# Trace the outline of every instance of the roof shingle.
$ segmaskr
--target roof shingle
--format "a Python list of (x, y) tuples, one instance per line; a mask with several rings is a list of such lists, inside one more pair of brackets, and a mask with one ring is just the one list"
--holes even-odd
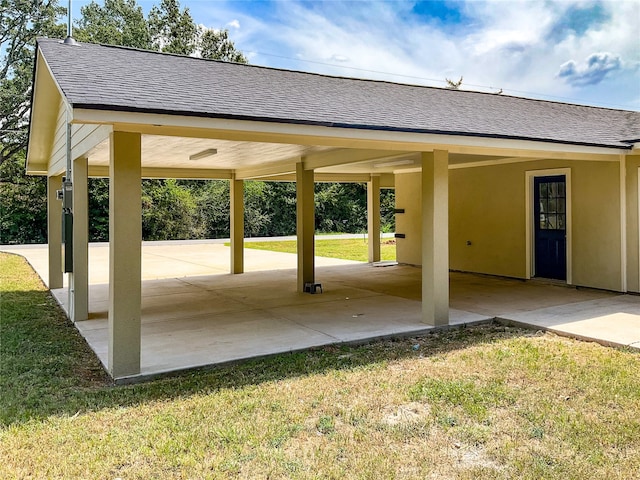
[(629, 148), (629, 142), (640, 140), (640, 112), (609, 109), (483, 93), (329, 76), (208, 60), (119, 47), (81, 43), (74, 46), (52, 39), (38, 39), (38, 46), (65, 96), (74, 107), (173, 114), (217, 118), (229, 118), (367, 129), (536, 140), (571, 144)]

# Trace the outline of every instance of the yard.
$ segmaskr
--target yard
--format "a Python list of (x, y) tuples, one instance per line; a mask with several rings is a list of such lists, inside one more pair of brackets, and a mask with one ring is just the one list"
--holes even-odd
[[(320, 257), (341, 258), (348, 260), (368, 262), (368, 247), (366, 239), (321, 239), (315, 241), (315, 255)], [(282, 241), (245, 242), (243, 247), (248, 248), (267, 250), (288, 253), (296, 253), (297, 243), (295, 240), (286, 240)], [(396, 257), (395, 239), (382, 239), (380, 249), (381, 261), (394, 261)]]
[(624, 479), (640, 477), (640, 358), (638, 353), (495, 324), (437, 332), (423, 337), (358, 346), (335, 346), (185, 374), (132, 386), (111, 386), (95, 358), (23, 258), (0, 253), (0, 336), (0, 478), (467, 478), (597, 478)]

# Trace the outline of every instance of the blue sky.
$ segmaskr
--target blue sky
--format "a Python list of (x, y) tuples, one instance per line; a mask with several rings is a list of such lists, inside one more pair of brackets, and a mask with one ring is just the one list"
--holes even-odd
[[(640, 0), (599, 2), (562, 0), (558, 1), (392, 1), (231, 1), (181, 0), (181, 6), (189, 8), (196, 22), (210, 28), (228, 28), (232, 38), (253, 64), (321, 73), (444, 87), (444, 79), (464, 77), (462, 89), (496, 92), (502, 89), (505, 94), (627, 109), (640, 110)], [(145, 12), (161, 1), (137, 0)], [(87, 0), (75, 0), (74, 5), (75, 17)]]

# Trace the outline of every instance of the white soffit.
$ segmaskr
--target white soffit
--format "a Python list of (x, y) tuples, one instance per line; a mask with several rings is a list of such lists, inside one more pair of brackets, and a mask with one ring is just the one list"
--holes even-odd
[[(249, 142), (152, 135), (142, 135), (142, 166), (148, 168), (209, 169), (227, 169), (231, 170), (257, 166), (287, 160), (294, 160), (310, 154), (333, 149), (330, 147), (267, 143)], [(94, 148), (88, 155), (89, 165), (104, 166), (109, 165), (110, 147), (108, 140)], [(190, 157), (204, 151), (213, 149), (218, 152), (192, 161)]]

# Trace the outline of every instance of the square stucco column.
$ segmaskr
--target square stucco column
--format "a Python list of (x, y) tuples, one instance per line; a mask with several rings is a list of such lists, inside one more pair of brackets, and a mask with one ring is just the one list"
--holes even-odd
[(621, 161), (621, 169), (624, 165), (626, 169), (620, 180), (625, 182), (625, 188), (621, 189), (626, 197), (625, 201), (624, 218), (624, 228), (626, 231), (626, 257), (627, 291), (640, 293), (640, 155), (627, 155), (625, 159)]
[(304, 292), (304, 287), (305, 283), (315, 283), (315, 277), (314, 241), (315, 227), (314, 186), (314, 174), (313, 170), (305, 170), (302, 161), (296, 164), (296, 199), (297, 229), (297, 254), (298, 258), (297, 281), (297, 288), (299, 292)]
[(427, 324), (435, 326), (447, 325), (449, 321), (449, 256), (448, 233), (448, 151), (436, 150), (422, 153), (422, 321)]
[(244, 272), (244, 184), (243, 180), (237, 180), (235, 174), (233, 174), (230, 183), (230, 232), (231, 254), (231, 266), (230, 270), (232, 274), (240, 274)]
[(88, 319), (88, 191), (87, 158), (81, 157), (74, 160), (72, 166), (72, 179), (73, 191), (72, 202), (73, 224), (73, 239), (72, 243), (73, 255), (73, 271), (69, 275), (69, 297), (70, 319), (75, 322)]
[(63, 288), (62, 255), (62, 202), (57, 199), (57, 190), (62, 189), (62, 175), (52, 176), (47, 178), (47, 219), (48, 241), (48, 287), (51, 289)]
[(380, 177), (376, 175), (371, 175), (370, 180), (367, 184), (367, 217), (368, 239), (368, 262), (380, 262)]
[(141, 333), (141, 134), (120, 132), (112, 132), (110, 139), (111, 151), (109, 170), (109, 307), (108, 324), (109, 334), (108, 357), (108, 369), (113, 378), (119, 378), (140, 374)]

